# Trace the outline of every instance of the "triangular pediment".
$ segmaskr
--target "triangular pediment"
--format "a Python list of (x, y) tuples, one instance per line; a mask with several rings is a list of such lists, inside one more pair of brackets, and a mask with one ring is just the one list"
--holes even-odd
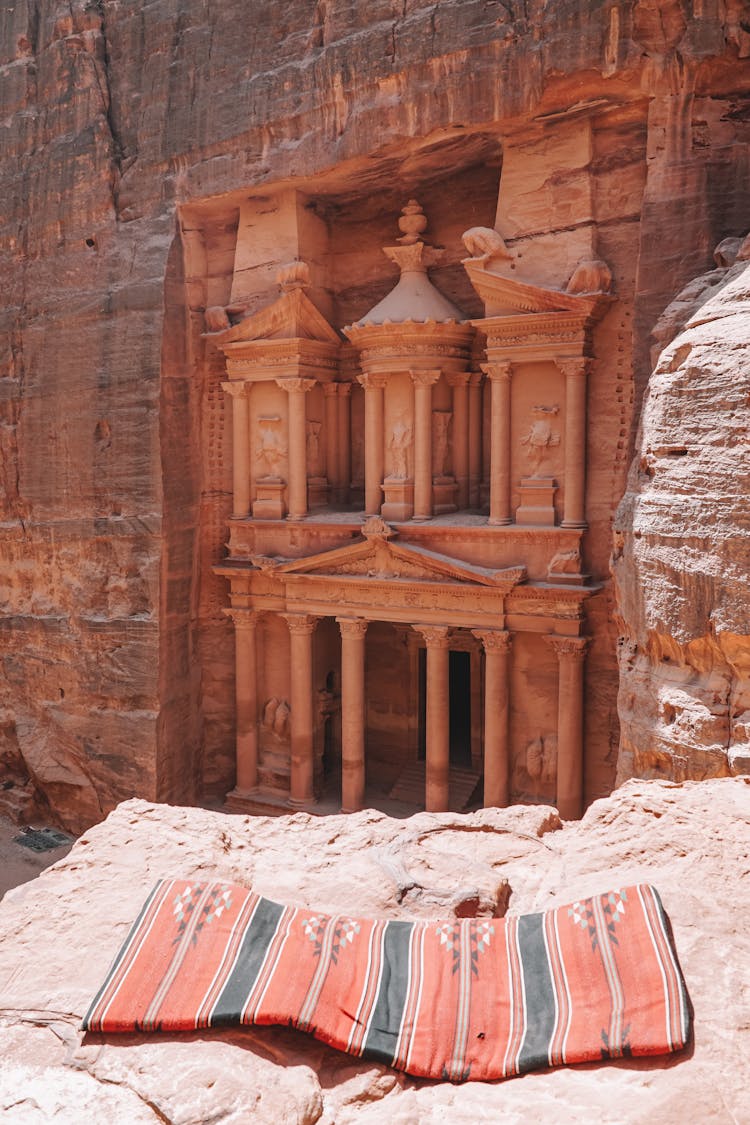
[[(498, 570), (476, 566), (413, 544), (394, 543), (395, 532), (378, 517), (374, 517), (363, 526), (363, 538), (354, 544), (279, 564), (275, 569), (280, 574), (331, 577), (357, 576), (380, 580), (437, 583), (474, 584), (484, 586), (510, 588), (526, 579), (525, 567), (515, 567)], [(379, 533), (367, 531), (377, 525)]]
[(342, 339), (300, 287), (284, 293), (273, 303), (243, 319), (237, 324), (212, 337), (222, 346), (267, 340), (304, 339), (338, 346)]
[(483, 259), (467, 259), (462, 261), (473, 287), (494, 315), (500, 315), (504, 312), (515, 314), (577, 313), (587, 318), (595, 314), (600, 305), (609, 303), (612, 298), (602, 293), (575, 294), (536, 285), (487, 269)]

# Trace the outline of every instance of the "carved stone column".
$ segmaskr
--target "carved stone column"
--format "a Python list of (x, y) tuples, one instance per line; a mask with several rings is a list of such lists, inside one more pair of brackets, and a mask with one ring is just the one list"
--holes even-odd
[(233, 518), (242, 519), (250, 514), (250, 457), (249, 402), (248, 393), (250, 385), (239, 381), (235, 382), (230, 381), (221, 383), (223, 390), (232, 398), (233, 460)]
[(339, 425), (338, 420), (337, 399), (339, 384), (331, 382), (323, 385), (325, 400), (325, 452), (326, 474), (329, 486), (331, 500), (338, 499), (340, 488)]
[(313, 635), (318, 619), (312, 615), (291, 613), (283, 615), (289, 627), (290, 639), (291, 774), (289, 803), (296, 807), (314, 802), (314, 755), (313, 672)]
[(546, 639), (557, 655), (559, 666), (557, 752), (557, 806), (562, 819), (578, 819), (583, 813), (583, 693), (585, 656), (590, 639), (583, 637), (563, 637), (549, 636)]
[(470, 375), (469, 386), (469, 425), (469, 506), (477, 509), (480, 505), (480, 493), (482, 474), (482, 382), (483, 376), (481, 372), (475, 372)]
[(365, 514), (375, 515), (380, 513), (384, 467), (384, 395), (385, 377), (368, 374), (356, 377), (365, 392)]
[(235, 631), (235, 687), (236, 709), (236, 773), (235, 794), (240, 797), (249, 795), (257, 789), (258, 779), (258, 729), (257, 666), (256, 635), (257, 615), (253, 610), (233, 608), (223, 610), (233, 620)]
[(349, 497), (351, 473), (351, 396), (352, 384), (348, 382), (338, 383), (337, 407), (338, 411), (338, 441), (339, 463), (338, 475), (339, 485), (336, 498), (337, 502), (345, 504), (349, 502)]
[(276, 380), (277, 384), (288, 393), (289, 476), (288, 485), (288, 520), (302, 520), (307, 514), (306, 415), (305, 395), (316, 384), (313, 378), (284, 378)]
[(555, 362), (565, 378), (564, 512), (561, 526), (576, 528), (586, 527), (585, 510), (586, 463), (586, 413), (587, 379), (590, 361), (582, 357), (573, 359), (560, 359)]
[(509, 687), (509, 665), (511, 645), (511, 634), (503, 630), (473, 630), (473, 635), (482, 642), (485, 653), (485, 687), (484, 788), (484, 807), (504, 807), (509, 804), (510, 794), (509, 718), (510, 712)]
[(447, 811), (449, 802), (450, 736), (449, 679), (449, 628), (444, 626), (413, 626), (424, 638), (426, 646), (426, 776), (425, 809), (431, 812)]
[(431, 520), (433, 512), (432, 499), (432, 388), (441, 375), (440, 370), (411, 371), (411, 377), (414, 384), (414, 505), (413, 520)]
[(459, 509), (469, 508), (470, 489), (469, 484), (469, 394), (468, 385), (470, 377), (470, 372), (450, 374), (446, 379), (452, 388), (453, 428), (452, 450), (453, 456), (453, 469), (457, 485), (457, 505)]
[(506, 361), (483, 365), (483, 369), (491, 381), (490, 482), (490, 508), (489, 523), (497, 525), (512, 523), (510, 496), (511, 490), (511, 392), (512, 364)]
[(342, 639), (341, 663), (342, 681), (341, 695), (342, 737), (342, 812), (356, 812), (364, 807), (366, 772), (365, 753), (365, 731), (366, 713), (365, 690), (365, 641), (368, 622), (364, 620), (337, 617)]

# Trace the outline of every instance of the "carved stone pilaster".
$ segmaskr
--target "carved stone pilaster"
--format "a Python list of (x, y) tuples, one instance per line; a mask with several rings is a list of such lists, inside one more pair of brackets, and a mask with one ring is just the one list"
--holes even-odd
[(490, 524), (503, 525), (512, 523), (511, 506), (511, 388), (513, 365), (508, 361), (497, 361), (481, 365), (483, 370), (491, 382), (490, 464)]
[(250, 468), (251, 456), (250, 445), (248, 384), (241, 380), (221, 382), (222, 389), (232, 400), (233, 476), (233, 518), (246, 518), (250, 512)]
[(258, 730), (257, 663), (256, 632), (258, 615), (252, 608), (228, 607), (222, 611), (233, 620), (235, 631), (236, 776), (234, 796), (241, 798), (255, 792), (258, 782)]
[(306, 444), (306, 415), (305, 396), (316, 384), (316, 380), (312, 378), (287, 377), (276, 379), (276, 384), (288, 393), (289, 476), (288, 487), (288, 520), (302, 520), (307, 514), (308, 508), (307, 497)]
[(374, 515), (380, 513), (381, 503), (382, 485), (384, 473), (384, 398), (383, 391), (386, 381), (385, 376), (369, 373), (357, 376), (357, 380), (365, 391), (365, 510), (367, 515)]
[(358, 811), (364, 806), (366, 765), (365, 758), (365, 733), (366, 711), (365, 684), (365, 640), (368, 624), (365, 619), (337, 617), (342, 639), (341, 663), (342, 765), (342, 812)]
[(583, 808), (583, 781), (584, 771), (583, 748), (583, 701), (584, 663), (590, 638), (547, 636), (546, 640), (557, 656), (559, 665), (557, 750), (557, 806), (563, 819), (574, 819), (581, 816)]
[(586, 449), (586, 417), (587, 381), (592, 362), (584, 356), (557, 358), (555, 362), (565, 379), (565, 416), (564, 509), (562, 527), (585, 527)]
[(432, 519), (432, 388), (442, 374), (439, 369), (409, 371), (414, 387), (414, 506), (413, 519), (422, 521)]

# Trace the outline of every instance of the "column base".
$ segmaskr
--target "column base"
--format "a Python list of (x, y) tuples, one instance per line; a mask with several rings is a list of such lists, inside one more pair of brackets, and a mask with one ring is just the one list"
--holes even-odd
[(521, 503), (516, 512), (516, 522), (523, 525), (554, 526), (556, 519), (554, 504), (554, 496), (557, 489), (556, 479), (549, 477), (538, 478), (523, 478), (519, 484)]
[(426, 522), (432, 520), (433, 516), (431, 515), (418, 515), (416, 514), (412, 516), (412, 522)]
[(490, 516), (487, 521), (489, 525), (494, 526), (506, 526), (510, 525), (514, 522), (511, 517), (492, 517)]
[(586, 521), (571, 521), (563, 519), (559, 526), (563, 528), (576, 529), (587, 529), (588, 525)]
[(311, 509), (325, 508), (328, 502), (329, 486), (327, 478), (323, 477), (310, 477), (307, 482), (308, 496), (308, 508)]
[(250, 789), (242, 789), (236, 788), (226, 794), (224, 802), (226, 808), (231, 811), (242, 812), (247, 812), (246, 805), (252, 804), (259, 792), (259, 788), (257, 786)]
[(386, 477), (383, 485), (384, 499), (380, 514), (387, 521), (402, 521), (411, 519), (413, 512), (413, 481), (409, 479), (394, 478)]
[(299, 799), (288, 797), (285, 803), (287, 807), (291, 808), (295, 811), (305, 811), (310, 810), (317, 806), (318, 802), (314, 797), (307, 799)]
[(283, 495), (286, 485), (285, 481), (278, 478), (261, 478), (256, 483), (257, 497), (252, 506), (253, 519), (262, 520), (279, 520), (284, 518), (287, 511)]
[(458, 487), (455, 478), (444, 476), (434, 478), (432, 491), (433, 499), (433, 511), (435, 515), (446, 514), (457, 510), (457, 495)]
[(296, 514), (288, 513), (286, 517), (287, 522), (299, 522), (304, 521), (307, 517), (308, 513)]

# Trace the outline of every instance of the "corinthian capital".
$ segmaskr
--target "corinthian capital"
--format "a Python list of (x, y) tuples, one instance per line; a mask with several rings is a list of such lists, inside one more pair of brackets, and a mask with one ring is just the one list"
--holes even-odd
[(275, 380), (278, 386), (290, 393), (305, 393), (311, 390), (316, 384), (316, 380), (312, 378), (304, 378), (290, 377), (288, 378), (280, 378)]
[(336, 620), (339, 625), (342, 637), (357, 638), (364, 638), (368, 625), (368, 621), (361, 618), (351, 618), (337, 617)]
[(252, 630), (256, 627), (258, 616), (257, 612), (250, 608), (230, 607), (223, 607), (222, 612), (233, 621), (236, 630)]
[(236, 381), (225, 381), (221, 383), (222, 390), (227, 394), (234, 399), (240, 398), (245, 396), (247, 391), (248, 385), (244, 381), (238, 380)]
[(510, 381), (513, 374), (513, 365), (511, 361), (507, 360), (500, 360), (480, 365), (482, 370), (491, 381)]
[(472, 635), (481, 641), (484, 648), (485, 652), (489, 651), (507, 653), (511, 650), (512, 636), (507, 630), (491, 630), (472, 630)]
[(414, 625), (413, 627), (423, 638), (428, 648), (435, 648), (444, 649), (449, 647), (449, 639), (450, 629), (446, 626), (430, 626)]
[(555, 652), (559, 660), (567, 659), (576, 662), (582, 662), (585, 658), (590, 641), (589, 637), (567, 637), (548, 635), (544, 639)]
[(373, 390), (381, 390), (385, 387), (386, 379), (384, 375), (380, 374), (367, 373), (356, 376), (358, 382), (366, 392)]
[(286, 620), (290, 634), (303, 635), (311, 635), (314, 631), (318, 623), (318, 619), (315, 615), (300, 613), (288, 613), (279, 615)]
[(435, 369), (431, 370), (411, 370), (409, 373), (415, 387), (430, 387), (438, 381), (442, 372), (440, 369)]
[(591, 364), (591, 360), (583, 356), (578, 357), (572, 357), (556, 358), (554, 362), (566, 379), (578, 377), (585, 378), (590, 374)]

